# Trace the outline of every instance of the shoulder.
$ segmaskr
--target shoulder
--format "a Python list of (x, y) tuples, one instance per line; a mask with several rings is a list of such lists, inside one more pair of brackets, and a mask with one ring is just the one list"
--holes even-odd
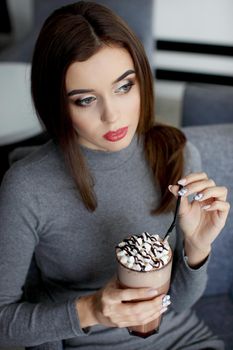
[(51, 141), (50, 141), (44, 145), (40, 146), (30, 154), (22, 159), (15, 162), (6, 173), (3, 179), (1, 187), (6, 189), (11, 192), (29, 193), (30, 189), (36, 191), (38, 186), (44, 187), (48, 186), (48, 182), (52, 183), (55, 179), (59, 169), (64, 168), (64, 165), (62, 161), (62, 157), (57, 148), (55, 144)]
[(200, 172), (202, 171), (202, 167), (201, 156), (196, 146), (188, 140), (187, 139), (184, 149), (184, 175), (193, 172)]
[(156, 146), (154, 147), (158, 146), (161, 152), (166, 150), (167, 156), (169, 157), (173, 156), (173, 153), (179, 151), (177, 150), (182, 150), (186, 142), (186, 137), (184, 133), (179, 129), (173, 126), (158, 123), (153, 126), (153, 127), (149, 129), (146, 135), (146, 139), (150, 142)]
[[(201, 171), (202, 166), (201, 165), (201, 157), (199, 152), (197, 148), (194, 144), (190, 142), (185, 133), (181, 129), (168, 125), (164, 125), (163, 124), (155, 126), (154, 131), (158, 134), (162, 135), (161, 139), (162, 138), (166, 144), (166, 149), (168, 150), (168, 154), (171, 156), (179, 150), (183, 150), (184, 164), (184, 173), (197, 172)], [(155, 138), (156, 141), (156, 135)]]
[(28, 152), (25, 152), (27, 154), (24, 154), (24, 150), (25, 149), (24, 147), (20, 148), (20, 153), (23, 153), (22, 154), (19, 158), (21, 159), (17, 161), (17, 157), (11, 168), (14, 169), (22, 169), (20, 168), (28, 169), (32, 169), (37, 166), (49, 163), (49, 162), (54, 161), (56, 160), (58, 152), (57, 151), (57, 146), (51, 140), (46, 143), (40, 146), (36, 146), (32, 147), (32, 151)]
[(182, 130), (174, 126), (160, 123), (157, 123), (148, 131), (151, 132), (151, 133), (159, 135), (159, 134), (164, 136), (168, 138), (165, 140), (169, 143), (170, 143), (187, 139), (186, 138), (186, 137)]
[[(163, 152), (167, 157), (167, 161), (171, 162), (170, 159), (178, 159), (174, 158), (174, 154), (178, 155), (181, 152), (183, 155), (184, 162), (184, 166), (183, 173), (187, 174), (191, 172), (197, 172), (201, 171), (202, 166), (201, 165), (201, 157), (199, 152), (196, 146), (188, 140), (185, 133), (181, 129), (168, 125), (160, 124), (156, 124), (150, 131), (150, 135), (153, 139), (155, 145), (156, 145), (160, 148), (156, 151), (164, 150)], [(175, 164), (172, 165), (175, 166)]]

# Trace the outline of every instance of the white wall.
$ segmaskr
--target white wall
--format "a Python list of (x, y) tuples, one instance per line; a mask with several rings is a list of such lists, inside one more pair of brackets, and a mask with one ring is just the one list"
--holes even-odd
[(154, 30), (158, 39), (168, 39), (208, 43), (233, 45), (233, 0), (155, 0), (155, 17)]
[[(233, 0), (155, 0), (154, 12), (154, 35), (157, 40), (167, 40), (192, 43), (197, 43), (223, 45), (233, 45)], [(160, 69), (182, 71), (197, 73), (218, 74), (220, 75), (233, 76), (233, 57), (213, 55), (194, 54), (190, 53), (165, 51), (156, 50), (154, 56), (154, 63), (156, 68)], [(174, 125), (178, 125), (180, 120), (181, 106), (182, 97), (185, 86), (185, 82), (174, 82), (158, 80), (156, 82), (157, 109), (158, 119), (164, 122), (164, 119)]]
[[(154, 31), (156, 39), (164, 40), (185, 41), (191, 43), (219, 44), (222, 45), (233, 45), (233, 0), (155, 0), (155, 12)], [(155, 64), (157, 68), (164, 69), (171, 69), (212, 74), (233, 75), (233, 57), (224, 56), (181, 53), (161, 51), (155, 52)]]

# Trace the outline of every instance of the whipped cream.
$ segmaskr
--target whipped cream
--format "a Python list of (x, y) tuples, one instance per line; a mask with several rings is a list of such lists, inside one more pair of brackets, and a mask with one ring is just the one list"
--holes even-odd
[(158, 269), (166, 265), (170, 261), (171, 257), (171, 250), (167, 240), (162, 240), (158, 234), (152, 235), (144, 231), (141, 235), (132, 235), (121, 242), (116, 246), (116, 252), (117, 258), (120, 262), (123, 265), (130, 269), (137, 271), (150, 271), (154, 269)]

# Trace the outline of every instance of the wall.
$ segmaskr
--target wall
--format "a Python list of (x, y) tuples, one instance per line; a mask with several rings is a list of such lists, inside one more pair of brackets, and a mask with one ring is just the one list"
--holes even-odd
[[(180, 102), (184, 89), (184, 82), (198, 82), (229, 85), (233, 86), (233, 1), (231, 0), (155, 0), (154, 27), (154, 35), (157, 40), (157, 46), (154, 56), (154, 62), (156, 69), (156, 92), (160, 99), (157, 108), (158, 114), (171, 112), (170, 121), (174, 120), (172, 114), (176, 114), (176, 119), (180, 111)], [(170, 107), (164, 103), (164, 99), (170, 99), (171, 103)]]

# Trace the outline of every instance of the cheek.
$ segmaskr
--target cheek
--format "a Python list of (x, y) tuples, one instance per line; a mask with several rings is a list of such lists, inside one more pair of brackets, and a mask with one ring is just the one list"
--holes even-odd
[(79, 134), (80, 132), (81, 131), (85, 131), (87, 127), (86, 122), (86, 120), (79, 115), (78, 116), (77, 112), (71, 111), (71, 113), (70, 113), (73, 126), (78, 132)]
[(77, 109), (73, 108), (71, 108), (70, 113), (73, 126), (80, 134), (88, 132), (91, 132), (94, 126), (93, 117), (91, 123), (90, 120), (90, 116), (86, 110), (84, 111), (77, 111)]
[(135, 118), (139, 117), (140, 111), (140, 94), (138, 90), (133, 94), (132, 95), (129, 101), (128, 106), (128, 110), (133, 114)]
[(92, 135), (95, 131), (96, 130), (95, 123), (91, 122), (86, 119), (84, 119), (79, 120), (75, 120), (73, 123), (73, 125), (76, 130), (81, 137), (81, 135), (83, 136)]

